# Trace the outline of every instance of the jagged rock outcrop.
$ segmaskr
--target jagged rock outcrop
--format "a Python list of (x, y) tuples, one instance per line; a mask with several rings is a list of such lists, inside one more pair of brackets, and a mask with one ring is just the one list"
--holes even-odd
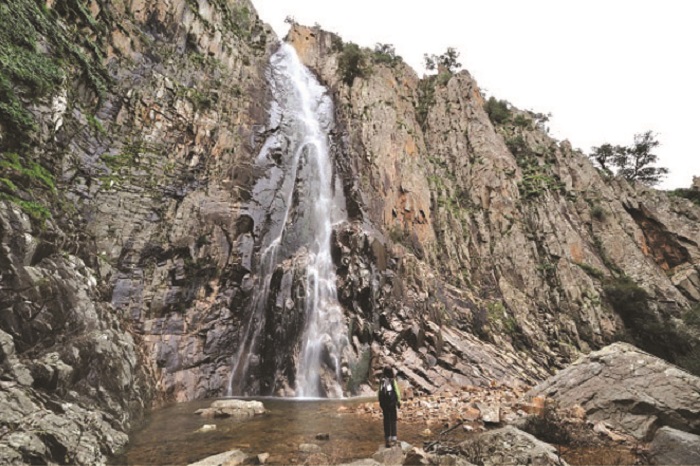
[[(95, 273), (82, 259), (58, 248), (61, 233), (47, 225), (42, 238), (32, 226), (30, 220), (19, 208), (8, 203), (0, 203), (0, 254), (2, 289), (0, 300), (0, 455), (5, 464), (24, 464), (37, 462), (56, 461), (78, 464), (100, 464), (128, 443), (127, 430), (149, 405), (151, 389), (145, 378), (139, 359), (139, 349), (130, 333), (124, 331), (124, 324), (102, 298)], [(57, 243), (48, 243), (47, 238), (52, 238)]]
[(570, 366), (531, 390), (530, 395), (551, 397), (565, 407), (576, 405), (582, 406), (589, 419), (605, 421), (617, 429), (624, 430), (640, 440), (652, 440), (660, 427), (666, 426), (696, 435), (700, 434), (700, 379), (628, 344), (616, 343), (579, 359)]
[[(10, 463), (63, 462), (74, 464), (102, 464), (129, 441), (126, 433), (154, 401), (191, 399), (222, 394), (235, 345), (236, 310), (243, 301), (236, 209), (249, 184), (251, 147), (255, 145), (253, 126), (264, 113), (263, 73), (274, 34), (259, 21), (250, 2), (173, 1), (169, 2), (47, 2), (46, 7), (23, 0), (0, 5), (3, 103), (0, 119), (0, 329), (2, 340), (0, 402), (2, 406), (0, 445), (3, 459)], [(18, 105), (8, 113), (5, 98)], [(28, 65), (35, 75), (23, 76)]]
[[(338, 162), (344, 178), (358, 180), (346, 183), (346, 195), (360, 207), (353, 219), (364, 222), (363, 230), (384, 232), (387, 251), (398, 250), (393, 270), (407, 293), (399, 298), (402, 304), (382, 303), (384, 313), (396, 316), (407, 309), (426, 309), (398, 319), (403, 323), (422, 321), (419, 327), (428, 332), (427, 314), (438, 328), (461, 328), (505, 350), (534, 359), (530, 367), (554, 368), (562, 367), (580, 353), (604, 346), (626, 332), (674, 362), (690, 358), (698, 346), (696, 329), (686, 342), (672, 348), (658, 342), (645, 342), (636, 317), (628, 315), (615, 297), (628, 278), (645, 293), (643, 309), (646, 321), (683, 330), (681, 318), (696, 302), (699, 257), (698, 207), (690, 201), (620, 180), (606, 180), (580, 152), (549, 137), (536, 114), (510, 109), (509, 120), (492, 123), (478, 85), (466, 71), (419, 78), (398, 59), (389, 64), (366, 50), (350, 81), (342, 58), (347, 49), (340, 38), (318, 28), (292, 27), (288, 37), (302, 58), (332, 91), (337, 103), (337, 118), (344, 132), (345, 157)], [(441, 357), (428, 348), (429, 356)]]

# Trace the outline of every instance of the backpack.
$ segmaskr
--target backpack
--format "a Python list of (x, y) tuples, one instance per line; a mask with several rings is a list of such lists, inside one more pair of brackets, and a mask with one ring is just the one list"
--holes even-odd
[(397, 395), (396, 390), (394, 386), (393, 380), (388, 378), (383, 378), (381, 384), (379, 392), (379, 402), (382, 409), (390, 408), (396, 406), (397, 402)]

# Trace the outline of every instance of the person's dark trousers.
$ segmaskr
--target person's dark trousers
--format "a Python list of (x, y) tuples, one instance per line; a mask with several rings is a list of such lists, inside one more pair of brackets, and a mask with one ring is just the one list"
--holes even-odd
[(397, 406), (383, 408), (384, 431), (385, 439), (389, 440), (392, 438), (397, 437)]

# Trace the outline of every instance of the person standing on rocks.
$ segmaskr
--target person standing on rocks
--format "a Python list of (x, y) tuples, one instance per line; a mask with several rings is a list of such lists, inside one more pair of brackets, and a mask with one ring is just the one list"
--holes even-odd
[(379, 403), (383, 413), (383, 417), (385, 441), (386, 447), (391, 447), (397, 443), (397, 410), (401, 405), (401, 397), (399, 388), (394, 377), (394, 372), (392, 368), (388, 366), (383, 369), (383, 375), (378, 392)]

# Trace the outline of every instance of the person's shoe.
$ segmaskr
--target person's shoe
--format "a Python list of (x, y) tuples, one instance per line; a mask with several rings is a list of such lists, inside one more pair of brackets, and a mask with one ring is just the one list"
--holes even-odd
[(390, 448), (392, 446), (391, 442), (391, 438), (389, 437), (390, 438), (386, 438), (385, 442), (385, 446), (386, 448)]

